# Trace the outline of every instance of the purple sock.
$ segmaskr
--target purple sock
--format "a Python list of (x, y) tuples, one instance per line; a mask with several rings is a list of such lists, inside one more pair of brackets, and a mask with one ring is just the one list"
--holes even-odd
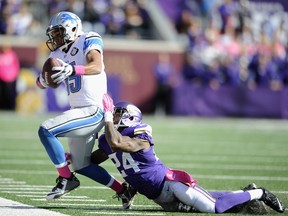
[(217, 199), (215, 205), (215, 209), (216, 213), (222, 213), (237, 205), (242, 204), (250, 200), (250, 194), (247, 192), (240, 192), (238, 193), (226, 193), (222, 196)]

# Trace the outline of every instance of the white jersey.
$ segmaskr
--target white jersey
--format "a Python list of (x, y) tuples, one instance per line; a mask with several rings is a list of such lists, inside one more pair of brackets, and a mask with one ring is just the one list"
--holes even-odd
[(102, 99), (103, 95), (107, 92), (107, 80), (103, 58), (103, 43), (102, 39), (100, 35), (94, 32), (90, 32), (88, 33), (84, 33), (74, 42), (66, 54), (63, 50), (58, 49), (51, 53), (49, 57), (60, 58), (65, 62), (74, 65), (86, 65), (86, 56), (89, 51), (95, 49), (101, 53), (102, 57), (103, 70), (100, 74), (94, 75), (76, 75), (68, 77), (64, 82), (66, 86), (67, 91), (71, 108), (85, 107), (94, 105), (99, 107), (103, 110)]

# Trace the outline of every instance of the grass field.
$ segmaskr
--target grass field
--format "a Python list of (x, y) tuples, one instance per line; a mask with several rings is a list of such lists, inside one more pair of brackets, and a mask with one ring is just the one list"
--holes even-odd
[[(257, 185), (266, 187), (279, 196), (285, 205), (287, 215), (288, 197), (288, 122), (284, 120), (242, 119), (175, 118), (145, 116), (145, 121), (153, 127), (153, 134), (157, 155), (168, 165), (172, 168), (183, 169), (189, 172), (198, 180), (200, 185), (209, 190), (236, 190), (254, 181)], [(55, 185), (56, 171), (39, 140), (37, 133), (39, 124), (50, 116), (44, 115), (37, 115), (25, 116), (7, 112), (0, 112), (0, 197), (6, 198), (41, 208), (59, 212), (73, 216), (90, 215), (188, 215), (184, 213), (170, 213), (164, 212), (155, 204), (141, 195), (137, 195), (132, 211), (121, 211), (121, 202), (112, 198), (114, 192), (82, 176), (78, 175), (81, 185), (79, 189), (72, 192), (60, 200), (49, 202), (45, 201), (45, 195)], [(119, 179), (123, 180), (109, 160), (102, 165)], [(67, 149), (66, 140), (62, 139), (64, 145)]]

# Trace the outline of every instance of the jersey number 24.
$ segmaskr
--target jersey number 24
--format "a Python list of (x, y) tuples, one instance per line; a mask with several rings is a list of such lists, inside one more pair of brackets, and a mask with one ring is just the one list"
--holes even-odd
[(130, 153), (126, 153), (124, 152), (120, 155), (122, 155), (122, 165), (116, 156), (116, 152), (114, 153), (109, 155), (109, 158), (112, 160), (116, 167), (119, 171), (121, 173), (122, 177), (126, 177), (127, 176), (126, 171), (128, 171), (128, 169), (131, 173), (130, 169), (133, 169), (134, 173), (139, 172), (140, 170), (139, 166), (138, 168), (139, 163), (135, 161), (132, 157)]

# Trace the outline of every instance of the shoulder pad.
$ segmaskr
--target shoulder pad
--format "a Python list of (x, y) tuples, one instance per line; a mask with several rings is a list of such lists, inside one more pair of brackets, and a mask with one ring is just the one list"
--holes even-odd
[(98, 33), (94, 32), (91, 31), (91, 32), (86, 33), (86, 38), (89, 37), (93, 37), (93, 36), (101, 38), (101, 37)]
[(152, 127), (149, 125), (144, 123), (140, 123), (142, 124), (137, 125), (134, 130), (134, 133), (135, 135), (145, 133), (150, 136), (152, 137)]

